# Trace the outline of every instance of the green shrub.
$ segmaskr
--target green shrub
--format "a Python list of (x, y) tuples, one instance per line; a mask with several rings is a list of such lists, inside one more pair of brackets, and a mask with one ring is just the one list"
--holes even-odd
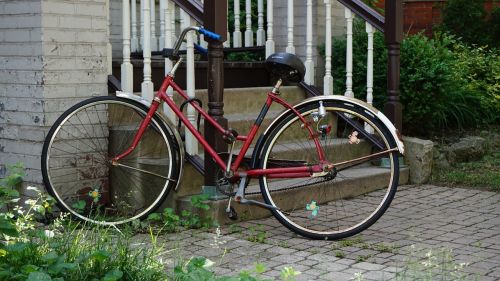
[(500, 48), (500, 7), (496, 7), (496, 8), (492, 10), (489, 21), (487, 25), (489, 30), (487, 34), (489, 34), (491, 38), (492, 47), (493, 46), (497, 48)]
[(488, 36), (485, 36), (486, 30), (485, 20), (486, 12), (484, 8), (484, 0), (448, 0), (443, 10), (443, 18), (442, 29), (450, 32), (462, 38), (465, 42), (483, 45), (489, 43)]
[[(403, 130), (405, 134), (424, 136), (436, 133), (444, 129), (468, 127), (484, 124), (491, 124), (497, 122), (500, 114), (499, 88), (500, 62), (498, 51), (469, 47), (457, 40), (453, 36), (442, 34), (436, 34), (432, 40), (420, 34), (406, 37), (401, 46), (401, 81), (400, 86), (401, 94), (400, 98), (403, 105)], [(366, 100), (366, 81), (367, 39), (363, 21), (356, 21), (354, 26), (353, 45), (353, 89), (356, 98)], [(377, 32), (374, 37), (374, 105), (378, 108), (382, 108), (387, 99), (386, 89), (387, 77), (387, 53), (383, 33)], [(333, 56), (332, 60), (334, 81), (334, 94), (343, 94), (345, 90), (346, 38), (342, 36), (333, 40)], [(319, 51), (324, 54), (324, 47)]]
[(480, 104), (476, 110), (480, 110), (480, 114), (478, 123), (495, 124), (500, 121), (500, 54), (498, 50), (478, 47), (469, 47), (458, 43), (453, 44), (453, 50), (455, 61), (455, 79), (457, 84), (462, 86), (468, 94), (475, 97)]
[(406, 38), (401, 47), (401, 101), (404, 107), (403, 120), (403, 127), (405, 132), (418, 135), (424, 135), (448, 128), (473, 126), (478, 123), (481, 118), (480, 103), (478, 98), (467, 90), (464, 80), (457, 79), (463, 75), (456, 67), (456, 55), (450, 50), (456, 42), (450, 37), (441, 35), (431, 40), (420, 34)]

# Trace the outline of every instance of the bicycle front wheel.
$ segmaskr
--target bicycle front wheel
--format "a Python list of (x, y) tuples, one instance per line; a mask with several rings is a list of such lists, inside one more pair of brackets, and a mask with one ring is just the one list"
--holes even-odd
[(48, 191), (57, 201), (62, 209), (83, 220), (106, 225), (116, 225), (143, 218), (158, 207), (178, 180), (179, 164), (175, 149), (177, 145), (159, 116), (154, 116), (138, 145), (131, 154), (116, 163), (109, 161), (129, 148), (136, 133), (149, 108), (140, 103), (117, 97), (111, 96), (88, 99), (74, 106), (60, 116), (50, 130), (44, 144), (42, 155), (42, 171), (45, 185)]
[[(395, 141), (389, 131), (377, 117), (356, 104), (344, 101), (322, 100), (326, 112), (324, 116), (319, 115), (319, 102), (311, 102), (299, 108), (300, 115), (305, 118), (307, 125), (302, 122), (298, 116), (291, 112), (270, 128), (266, 134), (260, 162), (260, 169), (285, 167), (310, 166), (320, 163), (315, 141), (318, 140), (324, 152), (326, 162), (336, 165), (334, 169), (327, 172), (313, 174), (307, 178), (272, 178), (266, 175), (260, 178), (261, 191), (266, 202), (279, 210), (272, 210), (274, 216), (284, 225), (298, 234), (315, 239), (340, 239), (356, 234), (370, 226), (385, 212), (395, 194), (399, 176), (398, 154)], [(307, 126), (312, 128), (314, 135), (310, 135)], [(382, 169), (381, 162), (386, 166)]]

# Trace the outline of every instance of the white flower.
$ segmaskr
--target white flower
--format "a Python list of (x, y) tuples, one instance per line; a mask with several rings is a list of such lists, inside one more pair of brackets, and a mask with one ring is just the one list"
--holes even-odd
[(205, 259), (205, 264), (204, 262), (203, 268), (207, 269), (208, 268), (212, 267), (215, 263), (212, 261), (208, 259)]
[(54, 231), (49, 230), (45, 230), (44, 233), (45, 237), (49, 238), (53, 238), (55, 235)]
[(27, 189), (27, 190), (36, 191), (34, 192), (40, 193), (40, 189), (36, 187), (32, 186), (28, 186)]

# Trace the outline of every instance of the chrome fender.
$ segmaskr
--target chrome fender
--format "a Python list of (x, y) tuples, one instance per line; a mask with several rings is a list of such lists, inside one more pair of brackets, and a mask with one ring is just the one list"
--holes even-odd
[[(323, 100), (330, 100), (348, 103), (354, 104), (359, 106), (363, 108), (369, 112), (380, 119), (380, 120), (389, 130), (396, 142), (397, 147), (400, 153), (404, 155), (404, 144), (401, 136), (399, 132), (392, 123), (383, 113), (367, 103), (357, 99), (338, 95), (327, 95), (323, 96), (317, 96), (306, 99), (298, 103), (293, 106), (294, 108), (298, 108), (305, 105)], [(274, 119), (263, 134), (267, 134), (269, 129), (284, 116), (292, 110), (289, 109), (284, 111), (278, 116)]]
[[(171, 121), (161, 112), (157, 110), (156, 114), (160, 119), (168, 130), (168, 133), (175, 138), (179, 148), (179, 166), (180, 164), (179, 171), (179, 176), (175, 186), (174, 190), (177, 191), (183, 174), (184, 158), (184, 146), (181, 138), (179, 132), (175, 128)], [(117, 97), (128, 99), (142, 104), (149, 108), (152, 103), (143, 98), (134, 94), (117, 91), (116, 94)]]

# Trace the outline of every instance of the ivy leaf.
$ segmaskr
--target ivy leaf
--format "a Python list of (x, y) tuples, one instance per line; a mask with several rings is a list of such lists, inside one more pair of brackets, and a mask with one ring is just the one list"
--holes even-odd
[(123, 273), (121, 270), (117, 269), (113, 269), (113, 270), (107, 272), (105, 276), (101, 279), (104, 281), (115, 281), (121, 279), (123, 275)]
[(0, 257), (3, 257), (7, 255), (8, 253), (5, 249), (1, 249), (0, 247)]
[(19, 235), (15, 225), (10, 221), (4, 218), (1, 218), (0, 216), (0, 234), (5, 234), (14, 237), (18, 237)]
[(6, 185), (9, 187), (15, 187), (21, 183), (22, 183), (22, 175), (19, 173), (14, 173), (10, 175), (9, 175), (6, 180)]
[(40, 267), (30, 264), (26, 265), (24, 265), (21, 270), (24, 274), (28, 274), (34, 272), (36, 272), (39, 268)]
[(79, 200), (79, 201), (73, 204), (72, 207), (72, 208), (76, 210), (81, 211), (85, 209), (86, 203), (84, 200)]
[(47, 262), (45, 263), (51, 264), (55, 263), (57, 261), (58, 257), (57, 253), (53, 251), (52, 251), (42, 256), (42, 261)]
[(152, 213), (148, 215), (147, 220), (154, 221), (160, 221), (161, 219), (161, 218), (160, 214), (156, 213)]
[(28, 275), (27, 281), (52, 281), (52, 279), (48, 274), (41, 272), (33, 272)]
[(101, 262), (107, 259), (111, 254), (108, 252), (104, 250), (99, 250), (95, 252), (91, 255), (91, 258), (99, 262)]

